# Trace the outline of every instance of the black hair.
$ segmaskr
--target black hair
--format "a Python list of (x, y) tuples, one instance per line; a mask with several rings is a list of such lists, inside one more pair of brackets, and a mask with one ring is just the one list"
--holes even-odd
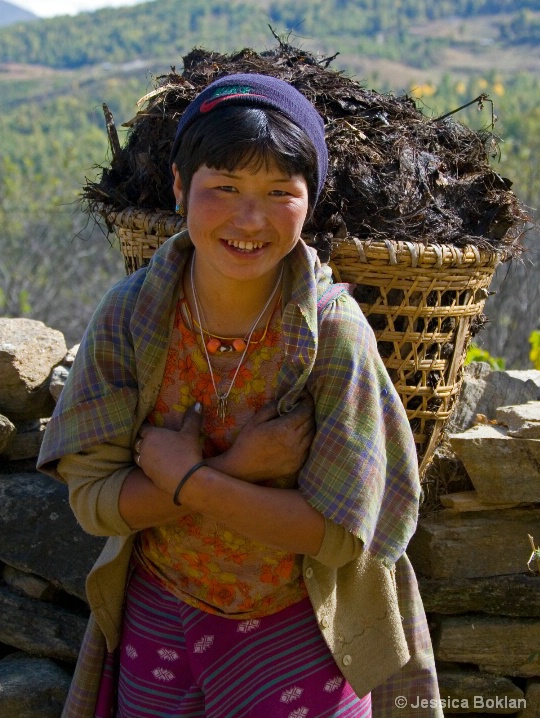
[(314, 145), (306, 133), (284, 115), (276, 110), (242, 106), (221, 107), (201, 117), (186, 130), (173, 161), (180, 174), (185, 201), (187, 200), (193, 175), (203, 165), (216, 169), (231, 172), (238, 169), (252, 168), (255, 172), (263, 166), (267, 168), (273, 163), (288, 176), (299, 174), (303, 176), (307, 184), (310, 213), (314, 207), (317, 196), (318, 157)]

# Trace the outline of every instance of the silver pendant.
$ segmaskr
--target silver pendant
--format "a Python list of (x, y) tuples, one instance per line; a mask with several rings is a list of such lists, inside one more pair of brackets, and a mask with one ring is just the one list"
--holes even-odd
[(217, 395), (217, 413), (218, 417), (224, 422), (226, 417), (228, 396), (227, 394), (219, 393)]

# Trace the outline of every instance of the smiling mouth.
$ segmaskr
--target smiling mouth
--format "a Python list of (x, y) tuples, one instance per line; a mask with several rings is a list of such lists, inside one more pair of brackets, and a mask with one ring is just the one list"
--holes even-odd
[(233, 240), (224, 240), (228, 246), (233, 247), (242, 251), (247, 252), (251, 252), (260, 249), (268, 243), (258, 241), (258, 242), (249, 241)]

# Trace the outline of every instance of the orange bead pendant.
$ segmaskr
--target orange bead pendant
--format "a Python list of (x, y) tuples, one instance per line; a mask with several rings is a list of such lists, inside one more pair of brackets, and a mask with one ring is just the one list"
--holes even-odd
[(241, 352), (245, 350), (246, 346), (246, 344), (244, 340), (240, 338), (236, 338), (232, 343), (232, 345), (237, 352)]
[(216, 338), (211, 338), (207, 343), (206, 345), (207, 349), (210, 354), (214, 354), (219, 350), (221, 346), (221, 342)]

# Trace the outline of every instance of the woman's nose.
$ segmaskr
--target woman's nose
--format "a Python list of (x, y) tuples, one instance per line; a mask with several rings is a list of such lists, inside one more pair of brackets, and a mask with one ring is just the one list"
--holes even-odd
[(245, 198), (237, 204), (234, 220), (237, 227), (243, 230), (252, 232), (260, 230), (266, 225), (267, 219), (264, 202), (256, 199)]

